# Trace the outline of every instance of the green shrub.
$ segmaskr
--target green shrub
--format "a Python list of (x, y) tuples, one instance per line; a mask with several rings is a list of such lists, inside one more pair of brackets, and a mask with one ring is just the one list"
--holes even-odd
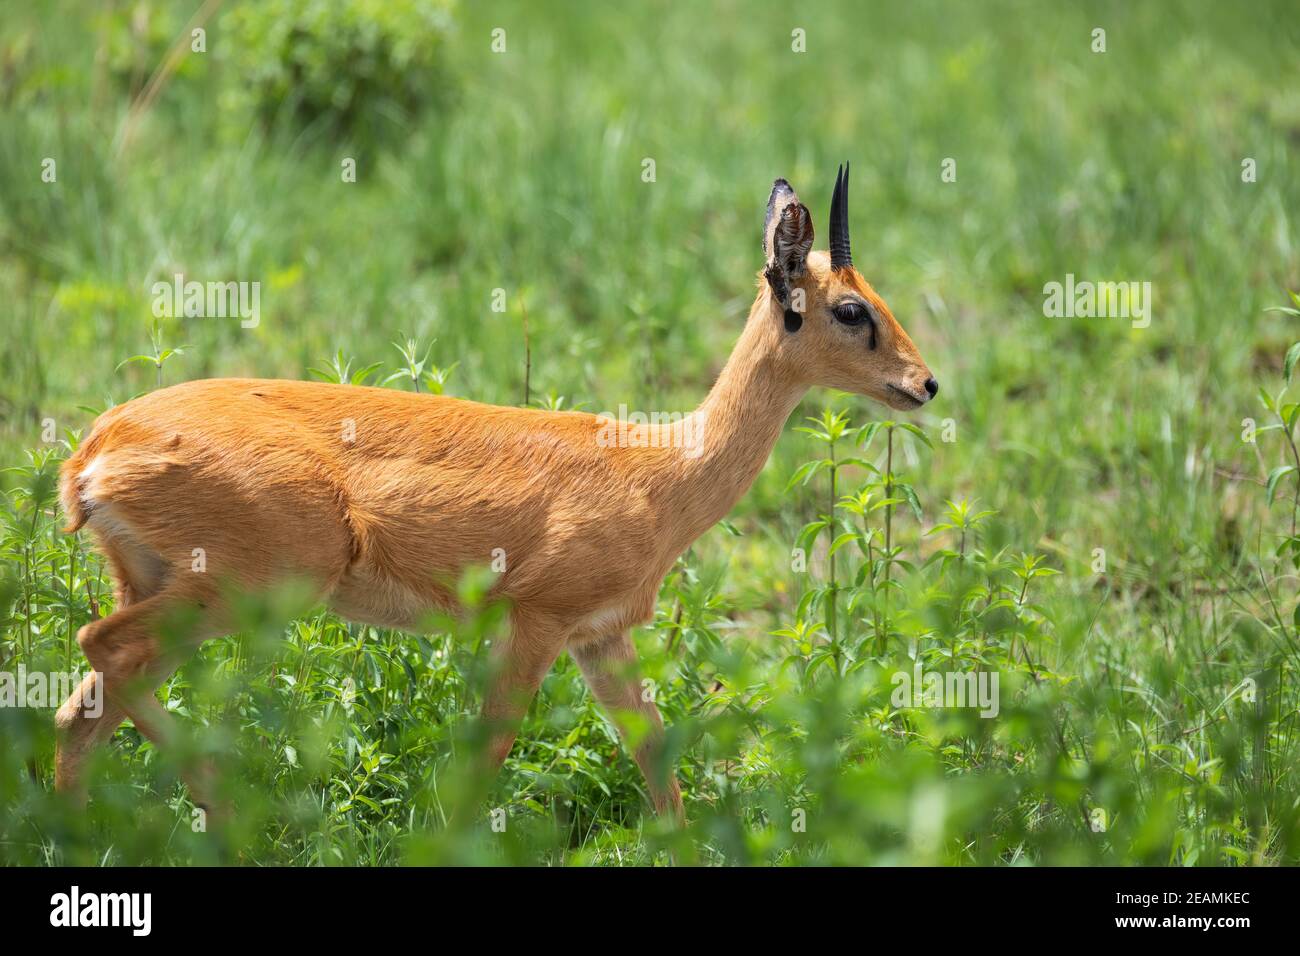
[(243, 93), (265, 123), (287, 113), (300, 125), (325, 124), (331, 132), (369, 132), (381, 118), (398, 123), (427, 107), (446, 104), (451, 81), (442, 56), (451, 30), (455, 0), (272, 0), (236, 7), (224, 22)]

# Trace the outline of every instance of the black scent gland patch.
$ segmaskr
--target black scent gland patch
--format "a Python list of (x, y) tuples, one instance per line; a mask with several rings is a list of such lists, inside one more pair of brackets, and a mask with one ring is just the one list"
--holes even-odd
[(788, 332), (795, 332), (800, 329), (803, 321), (802, 316), (797, 312), (791, 309), (786, 309), (784, 313), (784, 319), (785, 327)]

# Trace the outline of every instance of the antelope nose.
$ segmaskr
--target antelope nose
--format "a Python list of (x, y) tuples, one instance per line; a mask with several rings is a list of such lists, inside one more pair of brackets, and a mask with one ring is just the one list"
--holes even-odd
[(936, 380), (932, 376), (925, 381), (924, 386), (926, 391), (932, 399), (937, 394), (939, 386)]

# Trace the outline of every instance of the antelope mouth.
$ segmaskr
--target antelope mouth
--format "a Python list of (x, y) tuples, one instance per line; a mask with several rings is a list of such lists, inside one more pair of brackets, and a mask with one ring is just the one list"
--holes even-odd
[(896, 398), (898, 404), (891, 402), (897, 408), (904, 410), (909, 410), (918, 408), (925, 404), (926, 400), (916, 397), (913, 393), (893, 384), (888, 384), (891, 398)]

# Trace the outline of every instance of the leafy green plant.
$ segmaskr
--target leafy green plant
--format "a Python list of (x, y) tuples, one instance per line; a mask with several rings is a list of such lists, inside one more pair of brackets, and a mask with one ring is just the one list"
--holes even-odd
[(229, 13), (225, 23), (245, 92), (257, 113), (267, 122), (286, 111), (302, 126), (324, 124), (339, 134), (365, 133), (380, 116), (397, 123), (431, 105), (447, 105), (452, 78), (444, 65), (444, 53), (453, 29), (454, 0), (271, 0), (237, 5)]
[(378, 362), (363, 366), (353, 371), (351, 358), (346, 358), (341, 347), (335, 354), (327, 359), (324, 368), (309, 368), (307, 372), (325, 383), (363, 385), (383, 367), (383, 362)]
[(404, 343), (393, 343), (402, 355), (404, 366), (396, 370), (383, 380), (383, 384), (404, 379), (411, 382), (414, 391), (419, 392), (422, 384), (433, 394), (442, 394), (445, 385), (451, 374), (459, 363), (456, 362), (446, 368), (442, 368), (429, 362), (434, 343), (431, 342), (423, 357), (419, 357), (419, 346), (415, 339), (407, 338)]
[(163, 388), (163, 369), (166, 362), (170, 359), (185, 353), (189, 347), (183, 346), (164, 347), (162, 343), (162, 326), (160, 321), (155, 320), (152, 324), (150, 333), (151, 353), (134, 355), (124, 360), (116, 366), (119, 370), (131, 364), (153, 365), (157, 375), (156, 388)]
[[(1290, 385), (1297, 362), (1300, 358), (1300, 341), (1291, 345), (1286, 353), (1283, 364), (1284, 385), (1281, 391), (1274, 396), (1262, 387), (1258, 391), (1262, 404), (1277, 420), (1257, 429), (1257, 433), (1276, 431), (1281, 432), (1290, 453), (1290, 462), (1278, 465), (1269, 472), (1266, 482), (1268, 502), (1272, 504), (1281, 481), (1289, 476), (1294, 487), (1291, 515), (1290, 538), (1294, 540), (1297, 534), (1297, 518), (1300, 514), (1300, 452), (1297, 448), (1295, 436), (1296, 425), (1300, 418), (1300, 401), (1286, 401), (1285, 396)], [(1275, 307), (1270, 310), (1293, 316), (1300, 317), (1300, 308), (1284, 307)], [(1292, 291), (1291, 300), (1300, 307), (1300, 296)], [(1300, 552), (1296, 552), (1296, 558), (1300, 561)]]

